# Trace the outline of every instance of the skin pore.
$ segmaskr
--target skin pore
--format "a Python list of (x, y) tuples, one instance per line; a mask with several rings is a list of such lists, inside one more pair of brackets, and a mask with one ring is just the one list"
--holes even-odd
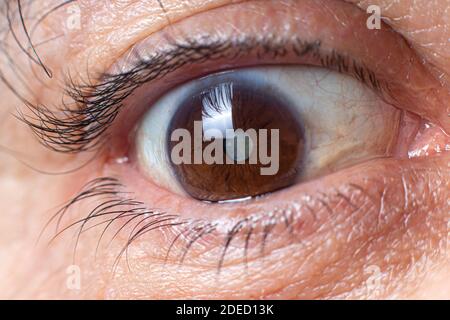
[[(2, 118), (0, 132), (0, 298), (50, 298), (123, 299), (243, 298), (268, 299), (323, 298), (427, 298), (448, 299), (450, 295), (448, 235), (450, 163), (448, 152), (410, 159), (376, 159), (279, 192), (247, 204), (224, 205), (219, 208), (182, 197), (148, 182), (133, 164), (117, 162), (128, 152), (129, 133), (145, 111), (132, 108), (143, 95), (151, 102), (157, 97), (141, 92), (164, 92), (170, 86), (210, 72), (208, 63), (183, 68), (142, 87), (124, 103), (127, 112), (119, 114), (111, 129), (110, 144), (106, 152), (63, 154), (46, 149), (24, 123), (17, 120), (15, 110), (30, 115), (30, 111), (11, 89), (35, 105), (57, 107), (65, 96), (63, 91), (68, 75), (76, 83), (98, 78), (127, 57), (134, 46), (147, 40), (154, 46), (163, 46), (165, 40), (214, 30), (222, 35), (283, 31), (288, 24), (306, 40), (322, 39), (323, 48), (336, 48), (359, 58), (380, 77), (393, 82), (398, 106), (436, 125), (440, 130), (426, 131), (415, 140), (416, 149), (435, 143), (444, 149), (450, 142), (441, 129), (450, 130), (450, 0), (352, 1), (329, 0), (315, 1), (288, 1), (164, 0), (161, 4), (154, 0), (101, 1), (81, 0), (74, 2), (80, 13), (80, 28), (66, 24), (74, 11), (56, 10), (33, 29), (38, 17), (58, 5), (57, 1), (49, 0), (28, 5), (25, 19), (40, 58), (52, 73), (52, 78), (47, 77), (43, 69), (22, 52), (6, 26), (0, 48), (0, 107)], [(170, 229), (146, 234), (130, 247), (125, 258), (115, 262), (132, 229), (122, 233), (107, 246), (109, 240), (120, 227), (120, 221), (105, 232), (106, 244), (96, 249), (103, 228), (94, 228), (80, 237), (74, 258), (75, 228), (63, 232), (49, 244), (56, 228), (54, 220), (36, 241), (53, 214), (94, 178), (116, 176), (126, 192), (130, 192), (147, 207), (182, 215), (187, 218), (224, 220), (223, 229), (206, 234), (189, 251), (181, 265), (176, 257), (185, 248), (177, 242), (167, 256), (167, 248), (174, 234)], [(245, 241), (245, 230), (232, 242), (218, 272), (218, 265), (230, 223), (258, 212), (270, 212), (277, 206), (297, 210), (305, 219), (291, 225), (299, 241), (289, 241), (284, 228), (274, 227), (262, 254), (256, 241), (251, 242), (245, 261), (242, 252)], [(366, 8), (370, 5), (380, 5), (385, 24), (380, 32), (365, 29)], [(95, 196), (90, 203), (81, 202), (64, 217), (60, 230), (87, 215), (97, 204)], [(75, 264), (81, 273), (81, 288), (72, 289), (67, 283)], [(12, 24), (19, 41), (29, 47), (18, 18)], [(10, 10), (17, 10), (15, 1), (10, 1)], [(301, 209), (292, 208), (293, 203), (301, 204)], [(254, 65), (250, 59), (240, 65)], [(254, 235), (264, 236), (262, 228)], [(223, 21), (219, 30), (216, 19)], [(377, 284), (368, 289), (368, 282)]]

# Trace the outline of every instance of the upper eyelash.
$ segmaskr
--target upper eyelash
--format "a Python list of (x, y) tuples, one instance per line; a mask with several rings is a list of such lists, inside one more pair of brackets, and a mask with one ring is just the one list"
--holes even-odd
[(319, 60), (324, 67), (351, 74), (359, 80), (384, 95), (388, 90), (387, 84), (378, 80), (374, 73), (365, 66), (355, 60), (334, 51), (327, 53), (321, 52), (321, 41), (306, 42), (296, 38), (290, 40), (278, 39), (274, 36), (252, 38), (247, 37), (236, 40), (213, 39), (206, 37), (195, 38), (172, 44), (168, 50), (157, 52), (147, 60), (138, 56), (138, 63), (128, 71), (115, 74), (105, 74), (99, 77), (101, 80), (98, 84), (90, 83), (77, 84), (68, 76), (66, 95), (73, 101), (69, 104), (64, 102), (56, 112), (47, 107), (25, 104), (31, 112), (31, 116), (19, 111), (19, 118), (31, 128), (41, 143), (53, 151), (65, 153), (77, 153), (94, 150), (101, 147), (107, 136), (106, 131), (121, 111), (123, 101), (135, 91), (142, 84), (158, 79), (188, 64), (199, 63), (209, 60), (228, 58), (235, 59), (241, 56), (253, 53), (260, 58), (270, 56), (274, 59), (285, 56), (290, 50), (299, 56), (312, 56)]

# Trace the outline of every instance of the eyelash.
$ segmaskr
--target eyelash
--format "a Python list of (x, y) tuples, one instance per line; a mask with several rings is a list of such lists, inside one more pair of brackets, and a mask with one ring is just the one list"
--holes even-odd
[[(56, 220), (55, 236), (50, 240), (53, 241), (64, 232), (80, 224), (80, 226), (76, 235), (76, 242), (74, 246), (73, 260), (75, 258), (78, 242), (82, 233), (100, 225), (106, 224), (98, 240), (96, 253), (105, 234), (112, 224), (119, 219), (130, 217), (118, 229), (110, 240), (109, 244), (118, 236), (121, 231), (134, 220), (137, 219), (129, 235), (125, 245), (117, 256), (113, 268), (117, 266), (122, 256), (127, 253), (128, 247), (140, 236), (147, 232), (158, 230), (184, 226), (173, 238), (165, 254), (166, 263), (176, 242), (182, 237), (186, 240), (186, 244), (180, 255), (179, 263), (182, 264), (190, 249), (200, 238), (216, 230), (216, 226), (214, 224), (198, 220), (181, 220), (179, 216), (162, 213), (146, 209), (144, 203), (133, 199), (123, 190), (124, 186), (115, 178), (107, 177), (101, 177), (91, 181), (68, 203), (61, 208), (48, 222), (41, 234)], [(95, 198), (101, 202), (82, 219), (71, 223), (60, 231), (60, 225), (67, 212), (75, 205), (85, 200)], [(244, 221), (250, 221), (246, 219), (238, 222), (228, 232), (221, 257), (217, 267), (220, 272), (227, 249), (233, 239), (244, 226)], [(111, 218), (92, 225), (86, 225), (91, 220), (107, 216)], [(250, 238), (253, 227), (246, 237), (247, 245)], [(268, 228), (263, 239), (266, 240), (269, 232)], [(139, 228), (137, 227), (150, 218), (152, 218)], [(126, 206), (132, 209), (124, 210), (120, 208)]]
[[(331, 203), (336, 201), (346, 204), (344, 211), (348, 209), (351, 215), (360, 210), (376, 210), (370, 194), (363, 186), (352, 184), (345, 185), (333, 191), (332, 198), (323, 194), (316, 196), (305, 195), (301, 203), (296, 204), (297, 209), (288, 208), (278, 208), (271, 212), (263, 215), (256, 213), (233, 223), (227, 228), (219, 231), (217, 222), (210, 222), (200, 219), (183, 219), (178, 215), (148, 209), (143, 202), (134, 199), (117, 178), (109, 177), (101, 177), (88, 182), (76, 196), (62, 207), (57, 213), (53, 215), (41, 232), (40, 238), (54, 222), (56, 227), (51, 242), (67, 231), (79, 226), (74, 235), (76, 239), (74, 247), (73, 257), (75, 261), (78, 243), (83, 233), (102, 225), (106, 225), (100, 233), (97, 243), (96, 254), (107, 232), (115, 222), (120, 223), (108, 243), (108, 247), (127, 227), (131, 228), (124, 245), (116, 257), (113, 266), (114, 271), (123, 256), (127, 257), (128, 249), (136, 240), (148, 232), (167, 231), (174, 235), (165, 252), (164, 264), (170, 257), (177, 256), (179, 265), (182, 265), (191, 248), (204, 237), (215, 232), (223, 236), (222, 249), (217, 261), (217, 271), (219, 275), (224, 264), (227, 252), (232, 242), (237, 238), (244, 239), (242, 247), (244, 257), (245, 269), (247, 268), (250, 241), (257, 241), (254, 246), (259, 246), (259, 254), (263, 256), (271, 233), (275, 230), (279, 230), (281, 234), (289, 237), (289, 241), (300, 241), (301, 235), (297, 240), (296, 235), (310, 220), (303, 214), (307, 212), (312, 222), (317, 222), (317, 215), (321, 212), (325, 212), (330, 216), (334, 214)], [(72, 208), (88, 200), (94, 200), (95, 208), (91, 209), (85, 217), (69, 224), (60, 230), (63, 219)], [(178, 242), (184, 242), (178, 254), (173, 252)], [(353, 198), (362, 197), (356, 203)]]
[(101, 147), (107, 136), (107, 131), (121, 111), (123, 101), (142, 85), (158, 79), (188, 64), (200, 63), (209, 60), (214, 60), (227, 58), (234, 59), (246, 55), (255, 54), (260, 59), (269, 55), (274, 60), (287, 54), (290, 50), (300, 57), (311, 56), (318, 60), (323, 67), (350, 74), (373, 89), (384, 97), (390, 97), (387, 83), (380, 81), (372, 71), (355, 60), (334, 51), (324, 54), (321, 50), (321, 41), (305, 42), (297, 38), (290, 41), (281, 40), (272, 35), (264, 38), (245, 38), (233, 41), (203, 37), (199, 39), (189, 39), (183, 42), (172, 44), (169, 50), (155, 53), (148, 61), (139, 57), (136, 65), (129, 71), (117, 74), (105, 74), (99, 78), (103, 80), (98, 84), (86, 83), (80, 85), (75, 83), (72, 78), (68, 76), (66, 95), (74, 102), (70, 104), (65, 103), (55, 112), (44, 106), (26, 105), (32, 115), (26, 115), (20, 111), (18, 118), (29, 126), (42, 144), (53, 151), (71, 154), (95, 150)]

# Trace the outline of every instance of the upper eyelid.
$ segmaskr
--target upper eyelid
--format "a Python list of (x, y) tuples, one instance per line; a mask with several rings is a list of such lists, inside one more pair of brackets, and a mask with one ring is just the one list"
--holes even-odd
[(274, 35), (263, 38), (256, 38), (248, 37), (237, 40), (198, 38), (186, 39), (182, 42), (173, 43), (169, 48), (160, 52), (156, 51), (150, 58), (145, 60), (138, 56), (137, 62), (125, 71), (100, 75), (98, 83), (90, 83), (76, 84), (70, 77), (67, 83), (66, 94), (74, 101), (74, 105), (64, 105), (62, 109), (64, 118), (46, 108), (29, 106), (33, 115), (32, 117), (21, 114), (21, 118), (34, 132), (45, 146), (56, 152), (71, 153), (78, 153), (95, 149), (101, 146), (108, 128), (113, 122), (122, 108), (122, 102), (143, 84), (159, 79), (184, 66), (209, 60), (255, 54), (260, 58), (267, 56), (275, 59), (293, 51), (297, 56), (313, 56), (322, 66), (355, 76), (359, 80), (385, 96), (388, 89), (387, 85), (376, 77), (375, 73), (355, 59), (339, 53), (333, 50), (327, 51), (323, 50), (320, 41), (306, 42), (298, 38), (288, 39), (277, 39)]

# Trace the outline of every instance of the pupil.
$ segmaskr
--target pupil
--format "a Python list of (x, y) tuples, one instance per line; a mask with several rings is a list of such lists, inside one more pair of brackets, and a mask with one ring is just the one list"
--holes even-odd
[(301, 170), (301, 165), (304, 149), (304, 136), (302, 126), (290, 106), (290, 102), (272, 89), (259, 86), (252, 81), (235, 79), (224, 74), (218, 76), (210, 77), (200, 80), (199, 88), (180, 104), (169, 126), (168, 141), (169, 160), (176, 178), (187, 193), (196, 199), (208, 201), (224, 201), (260, 195), (286, 187), (295, 183)]

